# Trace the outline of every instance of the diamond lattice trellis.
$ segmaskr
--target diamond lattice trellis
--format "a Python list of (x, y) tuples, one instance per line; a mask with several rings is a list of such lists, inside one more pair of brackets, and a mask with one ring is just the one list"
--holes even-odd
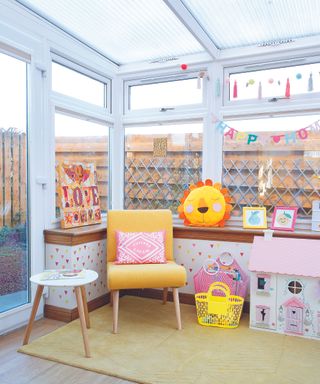
[(169, 208), (176, 214), (179, 203), (184, 191), (190, 184), (198, 182), (201, 178), (202, 169), (201, 168), (201, 154), (196, 152), (191, 155), (187, 155), (182, 158), (134, 158), (126, 157), (125, 168), (125, 208), (130, 209), (152, 209)]
[(312, 200), (320, 198), (319, 192), (320, 188), (320, 159), (310, 160), (306, 159), (284, 160), (277, 160), (276, 165), (273, 165), (272, 160), (237, 160), (231, 159), (225, 156), (223, 171), (223, 183), (229, 190), (233, 198), (234, 207), (234, 211), (241, 211), (243, 206), (266, 206), (268, 214), (272, 212), (275, 206), (299, 206), (299, 217), (307, 217), (311, 215), (312, 209)]

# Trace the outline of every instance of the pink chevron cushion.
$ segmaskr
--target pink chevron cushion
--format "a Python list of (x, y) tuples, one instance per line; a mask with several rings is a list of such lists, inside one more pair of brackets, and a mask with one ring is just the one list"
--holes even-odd
[(126, 232), (116, 231), (117, 256), (116, 259), (115, 264), (147, 264), (166, 263), (165, 252), (165, 230), (157, 232)]

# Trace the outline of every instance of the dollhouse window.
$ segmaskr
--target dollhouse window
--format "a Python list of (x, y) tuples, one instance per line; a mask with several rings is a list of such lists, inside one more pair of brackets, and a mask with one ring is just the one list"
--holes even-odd
[(294, 293), (292, 294), (297, 294), (301, 293), (303, 288), (302, 284), (298, 281), (290, 281), (288, 284), (288, 288), (289, 292)]
[(261, 274), (257, 275), (257, 291), (260, 292), (264, 292), (269, 293), (270, 291), (270, 282), (271, 276), (267, 274)]
[(256, 322), (260, 324), (263, 324), (268, 325), (270, 320), (270, 307), (259, 305), (257, 306), (256, 307)]

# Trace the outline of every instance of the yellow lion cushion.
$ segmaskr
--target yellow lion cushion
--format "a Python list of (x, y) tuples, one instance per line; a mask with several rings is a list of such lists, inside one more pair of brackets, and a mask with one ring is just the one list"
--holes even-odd
[(220, 183), (213, 184), (212, 180), (207, 179), (204, 183), (201, 181), (196, 184), (198, 185), (190, 185), (189, 190), (185, 190), (184, 197), (180, 200), (182, 204), (178, 207), (179, 217), (184, 219), (184, 224), (190, 226), (219, 227), (224, 226), (226, 220), (230, 218), (230, 212), (232, 208), (230, 204), (227, 203), (231, 201), (227, 188), (222, 188)]

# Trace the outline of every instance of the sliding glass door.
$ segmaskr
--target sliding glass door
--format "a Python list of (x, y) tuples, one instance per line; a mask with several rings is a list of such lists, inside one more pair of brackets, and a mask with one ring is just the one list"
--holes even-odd
[(27, 165), (28, 95), (28, 64), (24, 61), (4, 53), (0, 53), (0, 313), (4, 313), (14, 308), (24, 305), (30, 301), (29, 282), (29, 241), (28, 218), (28, 169)]

